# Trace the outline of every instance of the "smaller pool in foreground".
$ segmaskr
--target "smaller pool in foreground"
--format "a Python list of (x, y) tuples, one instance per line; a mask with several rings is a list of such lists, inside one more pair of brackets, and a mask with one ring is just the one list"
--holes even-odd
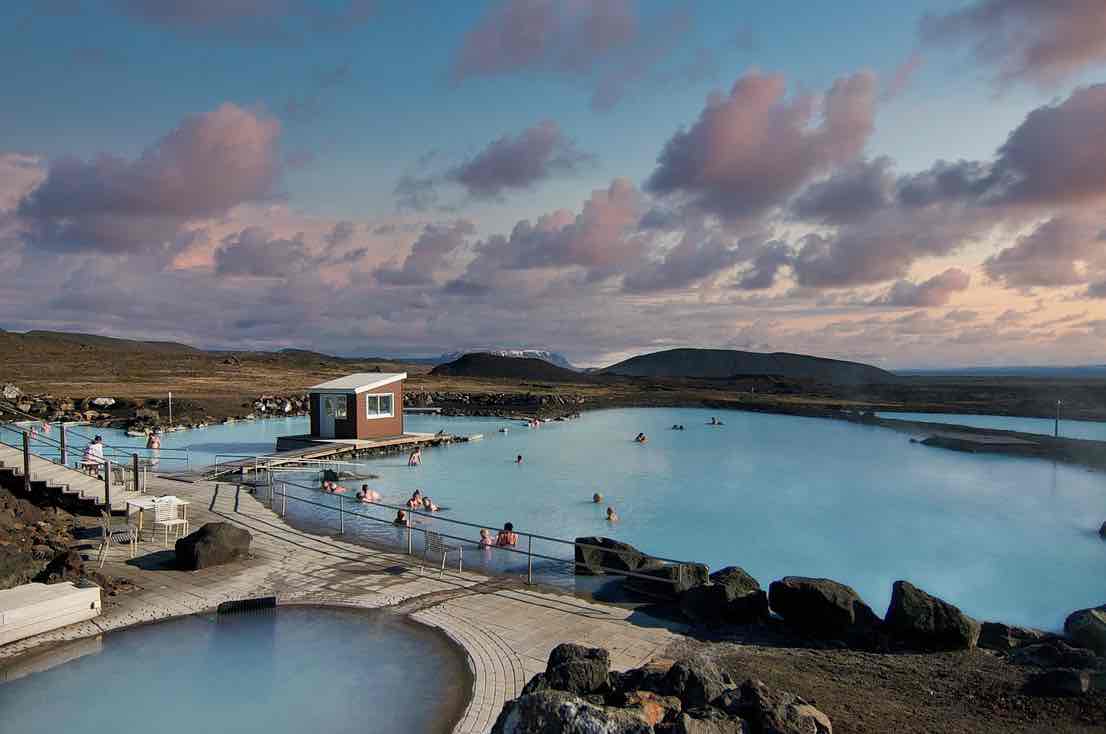
[(0, 685), (0, 730), (14, 732), (105, 732), (151, 730), (164, 734), (207, 732), (321, 733), (363, 732), (449, 732), (459, 718), (471, 690), (471, 677), (463, 653), (439, 632), (381, 612), (308, 607), (285, 607), (270, 612), (228, 616), (190, 616), (105, 634), (100, 651)]

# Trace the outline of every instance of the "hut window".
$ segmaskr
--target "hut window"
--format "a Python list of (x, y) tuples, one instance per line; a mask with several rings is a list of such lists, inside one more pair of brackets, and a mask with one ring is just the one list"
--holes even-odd
[(393, 417), (393, 397), (391, 393), (384, 393), (382, 394), (369, 394), (365, 396), (366, 412), (367, 418), (382, 418)]
[(325, 415), (336, 419), (343, 420), (347, 418), (347, 402), (346, 398), (343, 394), (342, 396), (328, 396), (323, 399), (324, 409)]

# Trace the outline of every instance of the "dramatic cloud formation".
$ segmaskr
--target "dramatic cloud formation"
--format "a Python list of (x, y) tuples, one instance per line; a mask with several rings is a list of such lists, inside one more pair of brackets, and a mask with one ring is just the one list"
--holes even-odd
[(564, 209), (542, 216), (533, 224), (528, 220), (517, 222), (509, 237), (495, 235), (476, 245), (477, 255), (460, 280), (467, 283), (486, 284), (493, 281), (495, 272), (501, 270), (521, 270), (556, 267), (578, 267), (586, 269), (589, 279), (596, 280), (611, 276), (627, 265), (638, 262), (642, 252), (643, 240), (637, 233), (637, 225), (643, 209), (640, 194), (629, 180), (615, 179), (606, 190), (594, 191), (578, 216)]
[(881, 157), (870, 161), (861, 160), (839, 168), (828, 178), (810, 185), (797, 197), (792, 206), (792, 213), (800, 219), (829, 224), (848, 224), (861, 220), (891, 204), (894, 200), (896, 180), (891, 170), (893, 163), (888, 157)]
[(1098, 0), (976, 0), (965, 8), (943, 15), (925, 15), (921, 22), (921, 35), (926, 42), (938, 44), (970, 43), (978, 61), (995, 67), (999, 82), (1030, 81), (1043, 85), (1056, 83), (1093, 64), (1106, 63), (1106, 4)]
[(399, 267), (382, 267), (375, 270), (374, 275), (380, 283), (393, 285), (424, 285), (433, 283), (435, 274), (446, 268), (459, 249), (465, 244), (467, 238), (476, 232), (475, 224), (467, 220), (459, 220), (449, 225), (431, 224), (426, 226), (422, 233), (412, 246), (411, 251)]
[(712, 96), (691, 129), (678, 132), (665, 145), (656, 168), (646, 183), (646, 189), (654, 194), (681, 197), (697, 207), (728, 219), (760, 215), (777, 206), (812, 178), (829, 170), (833, 165), (847, 162), (860, 155), (872, 131), (876, 83), (873, 74), (862, 73), (837, 80), (821, 99), (804, 93), (788, 100), (783, 77), (753, 73), (737, 80), (727, 97)]
[(989, 276), (1011, 287), (1051, 287), (1075, 285), (1088, 282), (1092, 274), (1106, 267), (1106, 232), (1103, 228), (1069, 216), (1058, 216), (1043, 223), (1030, 233), (1019, 238), (1015, 244), (988, 258), (982, 266)]
[(46, 249), (121, 252), (157, 249), (176, 234), (181, 225), (190, 219), (218, 216), (241, 203), (263, 199), (272, 193), (280, 171), (277, 143), (279, 123), (229, 103), (211, 112), (190, 117), (132, 162), (106, 153), (89, 162), (67, 156), (51, 162), (46, 178), (21, 201), (16, 211), (32, 244)]
[(488, 144), (483, 150), (451, 171), (447, 177), (463, 186), (471, 196), (478, 198), (497, 198), (507, 189), (525, 189), (560, 172), (571, 172), (592, 159), (590, 155), (580, 152), (554, 121), (546, 120), (514, 136), (505, 135)]
[(723, 270), (733, 266), (743, 258), (732, 239), (719, 232), (690, 230), (685, 232), (678, 243), (666, 251), (660, 260), (628, 273), (623, 282), (624, 291), (639, 293), (662, 291), (689, 287)]
[(921, 283), (916, 283), (906, 280), (901, 280), (894, 283), (888, 292), (874, 301), (872, 305), (887, 305), (905, 307), (930, 307), (946, 305), (954, 294), (967, 289), (971, 281), (971, 275), (958, 268), (949, 268), (943, 272)]

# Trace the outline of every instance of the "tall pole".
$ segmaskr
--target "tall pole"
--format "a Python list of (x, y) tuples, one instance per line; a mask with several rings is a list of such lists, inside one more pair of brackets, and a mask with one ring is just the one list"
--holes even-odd
[(1059, 438), (1059, 426), (1061, 415), (1061, 411), (1062, 401), (1057, 399), (1056, 406), (1056, 412), (1054, 432), (1054, 436)]
[(168, 393), (168, 418), (169, 426), (171, 429), (173, 424), (172, 419), (172, 394), (170, 390)]
[(110, 515), (111, 510), (111, 463), (109, 459), (105, 459), (102, 465), (104, 469), (105, 505)]
[(63, 420), (60, 424), (60, 462), (63, 466), (67, 466), (67, 449), (66, 428)]

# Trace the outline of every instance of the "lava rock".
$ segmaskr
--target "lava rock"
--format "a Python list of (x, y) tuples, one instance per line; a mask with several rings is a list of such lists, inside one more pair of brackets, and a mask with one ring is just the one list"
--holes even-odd
[(83, 575), (83, 560), (80, 554), (74, 550), (69, 550), (55, 556), (38, 575), (34, 580), (45, 583), (56, 583), (64, 581), (78, 581)]
[(230, 523), (219, 522), (206, 524), (194, 532), (176, 541), (175, 548), (177, 565), (184, 570), (195, 570), (228, 563), (248, 557), (252, 535), (246, 530)]
[(23, 394), (22, 390), (15, 385), (8, 383), (10, 384), (5, 384), (2, 390), (2, 395), (5, 400), (16, 400), (22, 396)]
[(900, 580), (893, 584), (892, 598), (885, 618), (885, 627), (895, 638), (924, 650), (955, 650), (970, 649), (976, 646), (981, 631), (979, 623), (959, 610), (956, 606), (929, 594), (906, 581)]
[(1045, 668), (1063, 667), (1068, 668), (1083, 668), (1095, 666), (1098, 658), (1092, 650), (1072, 646), (1059, 639), (1051, 639), (1041, 643), (1028, 645), (1019, 649), (1012, 654), (1011, 659), (1015, 664), (1034, 666)]
[(609, 665), (609, 652), (601, 648), (587, 648), (576, 644), (562, 643), (552, 650), (548, 659), (543, 684), (552, 689), (580, 695), (594, 693), (605, 687), (608, 681)]
[(577, 696), (560, 691), (542, 691), (524, 695), (505, 704), (492, 729), (492, 734), (560, 734), (566, 732), (593, 732), (605, 734), (652, 734), (654, 728), (641, 718), (628, 711), (594, 705)]
[(1099, 529), (1099, 534), (1100, 538), (1106, 540), (1106, 522), (1103, 522)]
[(1065, 621), (1064, 628), (1065, 633), (1077, 644), (1095, 651), (1099, 655), (1106, 655), (1106, 605), (1097, 607), (1079, 610), (1069, 615)]
[(683, 704), (685, 708), (703, 707), (723, 693), (726, 686), (721, 672), (713, 662), (702, 658), (693, 658), (677, 661), (669, 670), (662, 682), (661, 693), (677, 697)]
[(1053, 669), (1035, 675), (1028, 680), (1025, 686), (1026, 692), (1039, 696), (1056, 697), (1067, 697), (1083, 695), (1090, 690), (1090, 674), (1086, 671), (1067, 669)]
[(90, 400), (89, 402), (94, 406), (98, 408), (106, 408), (114, 406), (116, 403), (116, 399), (109, 397), (98, 397)]
[(664, 696), (651, 691), (644, 691), (638, 690), (627, 693), (619, 702), (619, 707), (629, 710), (649, 724), (654, 726), (664, 721), (674, 721), (680, 714), (683, 708), (680, 700), (673, 696)]
[(788, 625), (801, 632), (817, 639), (842, 640), (864, 642), (880, 627), (880, 619), (851, 587), (829, 579), (790, 576), (771, 583), (769, 591), (770, 607), (781, 616)]
[(751, 731), (743, 720), (730, 717), (716, 708), (704, 708), (680, 714), (669, 731), (675, 734), (745, 734)]
[(680, 608), (684, 615), (694, 622), (710, 625), (761, 623), (769, 617), (768, 597), (756, 580), (740, 568), (731, 566), (710, 575), (710, 583), (689, 589), (680, 595)]
[(576, 573), (582, 575), (604, 575), (609, 572), (618, 572), (635, 571), (641, 567), (648, 557), (632, 545), (604, 537), (577, 537), (575, 543)]
[(1015, 626), (994, 622), (982, 622), (978, 643), (980, 648), (1001, 652), (1010, 652), (1029, 644), (1039, 642), (1046, 637), (1046, 633), (1036, 629)]
[(729, 715), (743, 719), (749, 726), (751, 731), (767, 734), (832, 734), (832, 723), (824, 713), (800, 697), (788, 692), (772, 691), (762, 681), (748, 678), (738, 689), (727, 691), (712, 702), (714, 706)]
[(652, 598), (674, 601), (678, 600), (683, 593), (690, 589), (708, 583), (708, 567), (702, 564), (680, 563), (644, 566), (635, 572), (642, 576), (628, 576), (623, 583), (624, 589)]

